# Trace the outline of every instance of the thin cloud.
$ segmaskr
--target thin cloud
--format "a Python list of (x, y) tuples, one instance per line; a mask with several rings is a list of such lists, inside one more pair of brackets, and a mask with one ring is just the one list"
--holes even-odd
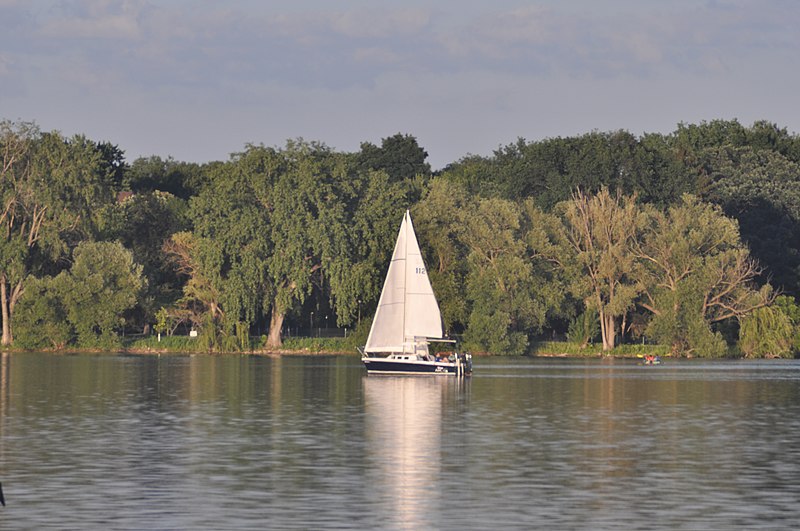
[(136, 1), (91, 0), (83, 2), (62, 4), (62, 14), (45, 21), (38, 33), (45, 38), (68, 39), (135, 39), (140, 36), (138, 17), (143, 3)]
[[(40, 0), (36, 2), (0, 0), (0, 115), (41, 120), (43, 127), (70, 128), (92, 136), (99, 129), (136, 154), (158, 149), (186, 158), (207, 160), (227, 155), (206, 152), (215, 145), (236, 149), (240, 140), (273, 144), (297, 135), (348, 148), (401, 130), (434, 142), (426, 148), (439, 164), (523, 136), (578, 133), (594, 129), (622, 128), (655, 130), (699, 118), (731, 117), (788, 120), (787, 127), (800, 127), (792, 90), (799, 80), (800, 3), (789, 1), (614, 1), (576, 0), (572, 2), (513, 0), (491, 3), (474, 0), (406, 0), (401, 4), (319, 0), (291, 2), (184, 0)], [(155, 137), (153, 128), (166, 131), (170, 133)]]
[[(597, 4), (598, 8), (572, 12), (560, 8), (537, 5), (488, 13), (440, 36), (441, 47), (457, 61), (494, 71), (517, 72), (543, 76), (558, 71), (573, 75), (606, 77), (617, 74), (647, 75), (657, 68), (689, 68), (700, 71), (714, 64), (715, 69), (723, 68), (726, 56), (757, 53), (757, 49), (766, 47), (775, 52), (787, 52), (798, 49), (800, 38), (793, 21), (800, 19), (800, 5), (786, 4), (787, 10), (764, 8), (763, 3), (745, 1), (697, 5), (690, 3), (625, 5), (634, 9), (619, 9), (619, 4)], [(600, 10), (603, 5), (617, 5), (617, 9)]]
[(325, 17), (333, 30), (342, 35), (351, 38), (383, 39), (416, 34), (426, 28), (430, 22), (430, 11), (421, 9), (367, 9), (365, 10), (355, 10), (332, 13)]

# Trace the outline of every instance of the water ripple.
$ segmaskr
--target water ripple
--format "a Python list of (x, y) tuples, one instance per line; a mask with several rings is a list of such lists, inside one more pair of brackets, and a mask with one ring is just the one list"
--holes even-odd
[(372, 378), (348, 357), (271, 359), (267, 358), (71, 356), (25, 355), (3, 359), (0, 389), (0, 475), (8, 504), (0, 513), (4, 527), (24, 529), (496, 529), (566, 528), (573, 529), (791, 529), (797, 524), (796, 487), (800, 482), (800, 365), (796, 362), (762, 363), (670, 362), (658, 367), (586, 361), (478, 360), (475, 377), (465, 382), (446, 378)]

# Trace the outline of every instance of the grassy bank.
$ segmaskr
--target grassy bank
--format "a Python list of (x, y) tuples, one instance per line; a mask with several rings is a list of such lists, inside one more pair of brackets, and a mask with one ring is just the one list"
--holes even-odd
[[(667, 346), (632, 344), (618, 346), (611, 352), (603, 352), (602, 345), (596, 344), (582, 348), (577, 344), (566, 342), (547, 341), (532, 343), (528, 356), (555, 357), (597, 357), (605, 355), (616, 357), (639, 357), (649, 354), (664, 356), (670, 354)], [(327, 338), (301, 337), (287, 338), (280, 349), (267, 349), (264, 336), (251, 338), (252, 352), (258, 353), (293, 354), (356, 354), (357, 341), (351, 337), (346, 338), (338, 337)], [(129, 352), (186, 353), (208, 352), (201, 348), (198, 339), (185, 336), (162, 336), (160, 343), (156, 337), (128, 338), (123, 345), (124, 350)], [(494, 353), (475, 353), (482, 355), (499, 355)]]
[[(327, 338), (294, 337), (286, 339), (280, 349), (266, 349), (266, 337), (252, 337), (251, 342), (251, 353), (301, 354), (356, 354), (356, 345), (352, 339), (339, 337)], [(139, 353), (200, 353), (209, 351), (202, 348), (199, 339), (186, 336), (162, 336), (160, 342), (156, 336), (131, 338), (123, 342), (123, 349), (128, 352)]]
[(661, 356), (665, 356), (670, 353), (669, 346), (660, 345), (624, 344), (618, 346), (609, 352), (603, 352), (601, 344), (589, 345), (583, 348), (576, 343), (564, 342), (545, 341), (532, 344), (528, 355), (535, 356), (556, 356), (579, 357), (597, 357), (605, 355), (616, 357), (639, 357), (649, 354)]

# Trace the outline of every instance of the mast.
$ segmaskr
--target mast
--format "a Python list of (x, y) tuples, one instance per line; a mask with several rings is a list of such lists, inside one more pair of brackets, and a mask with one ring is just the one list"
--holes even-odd
[(408, 250), (408, 235), (410, 218), (409, 211), (407, 209), (404, 218), (405, 235), (404, 264), (404, 278), (403, 301), (403, 352), (406, 353), (407, 338), (406, 333), (407, 331), (406, 326), (408, 307), (407, 301), (408, 289), (408, 273), (409, 269)]

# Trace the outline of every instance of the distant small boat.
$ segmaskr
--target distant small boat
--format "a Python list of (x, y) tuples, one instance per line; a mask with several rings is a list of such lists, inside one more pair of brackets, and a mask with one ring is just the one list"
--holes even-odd
[[(472, 373), (471, 355), (459, 353), (455, 350), (455, 341), (444, 337), (440, 310), (428, 277), (408, 209), (403, 218), (376, 312), (365, 347), (360, 350), (363, 362), (369, 374), (434, 374), (465, 376)], [(437, 354), (430, 353), (430, 343), (453, 343), (453, 350)]]
[(644, 358), (644, 364), (647, 365), (657, 365), (661, 364), (661, 360), (659, 356), (655, 355), (645, 355)]

